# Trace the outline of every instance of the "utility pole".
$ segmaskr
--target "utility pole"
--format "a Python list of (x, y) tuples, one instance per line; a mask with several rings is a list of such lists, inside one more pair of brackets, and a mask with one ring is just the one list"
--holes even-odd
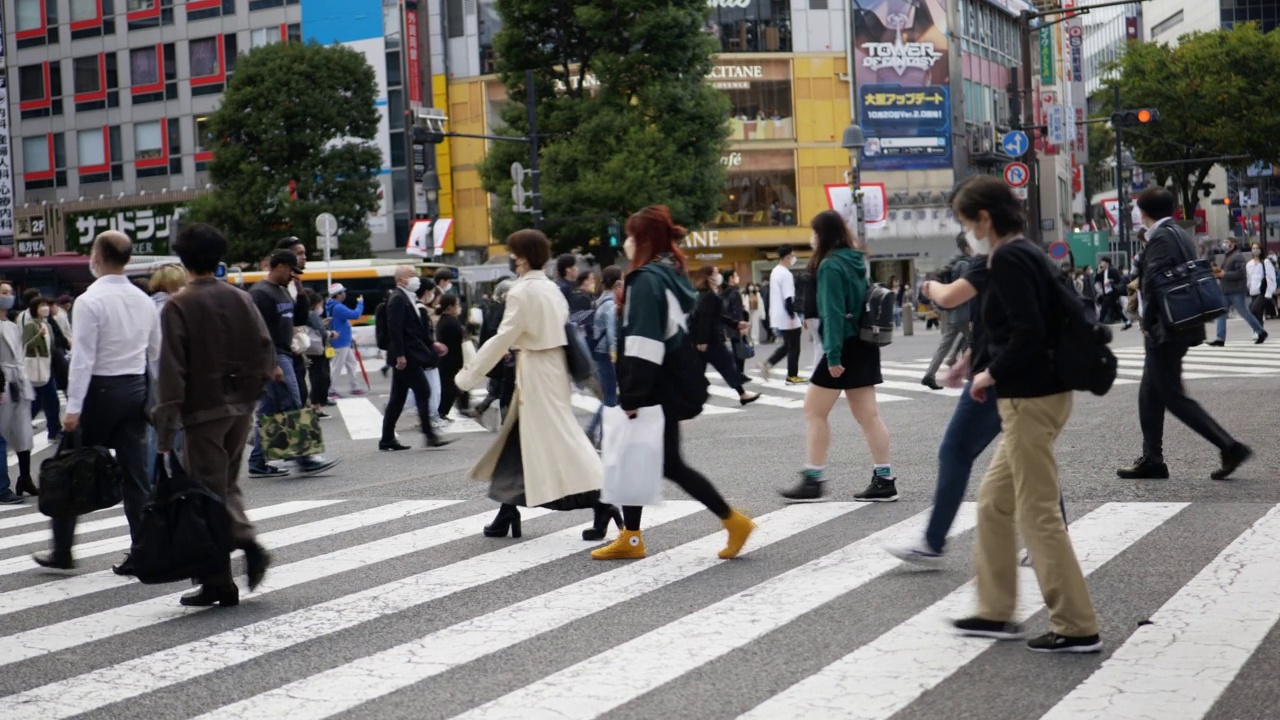
[(539, 140), (537, 124), (536, 103), (535, 75), (533, 69), (529, 69), (525, 71), (526, 95), (526, 112), (529, 129), (528, 139), (529, 149), (529, 167), (531, 182), (531, 212), (534, 229), (541, 229), (543, 217), (541, 204), (539, 158)]
[[(1129, 198), (1125, 188), (1124, 177), (1123, 147), (1121, 127), (1119, 123), (1113, 123), (1116, 144), (1115, 153), (1115, 180), (1117, 192), (1118, 207), (1117, 214), (1117, 246), (1126, 250), (1131, 260), (1134, 255), (1134, 248), (1130, 246), (1128, 228), (1131, 212), (1129, 208)], [(1120, 89), (1118, 83), (1114, 88), (1114, 111), (1119, 114), (1122, 110)]]
[(1040, 31), (1032, 26), (1032, 20), (1038, 19), (1038, 15), (1024, 9), (1020, 19), (1021, 29), (1023, 93), (1023, 112), (1019, 129), (1026, 129), (1029, 141), (1027, 152), (1023, 161), (1027, 164), (1031, 175), (1030, 186), (1033, 190), (1034, 196), (1028, 195), (1028, 233), (1038, 237), (1041, 230), (1041, 202), (1040, 167), (1035, 140), (1037, 127), (1034, 120), (1036, 103), (1038, 99), (1034, 90), (1034, 77), (1032, 69), (1032, 36)]

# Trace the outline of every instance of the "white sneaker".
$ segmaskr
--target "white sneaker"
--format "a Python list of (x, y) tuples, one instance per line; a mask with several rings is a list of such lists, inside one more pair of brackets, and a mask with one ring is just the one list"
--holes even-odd
[(1031, 555), (1030, 555), (1029, 551), (1024, 549), (1019, 556), (1019, 566), (1022, 567), (1029, 568), (1033, 567)]
[(760, 375), (766, 382), (770, 380), (770, 376), (773, 369), (772, 365), (766, 362), (760, 364), (758, 368)]
[(901, 560), (926, 569), (941, 569), (944, 554), (936, 552), (930, 549), (927, 543), (922, 541), (908, 545), (890, 546), (885, 548), (888, 553)]

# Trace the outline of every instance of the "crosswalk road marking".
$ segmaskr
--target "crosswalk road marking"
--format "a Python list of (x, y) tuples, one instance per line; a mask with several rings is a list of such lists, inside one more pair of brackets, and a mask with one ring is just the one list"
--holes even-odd
[[(342, 420), (351, 439), (359, 441), (377, 440), (381, 438), (384, 412), (367, 397), (340, 398), (332, 409)], [(477, 433), (487, 432), (486, 428), (473, 420), (456, 416), (442, 433), (446, 435)], [(411, 406), (407, 404), (402, 419), (406, 417), (417, 417)]]
[[(113, 575), (84, 551), (99, 539), (75, 548), (85, 571), (67, 578), (41, 575), (11, 538), (28, 536), (33, 507), (3, 516), (0, 567), (25, 566), (0, 575), (0, 718), (44, 720), (108, 711), (221, 720), (407, 716), (427, 698), (444, 703), (431, 715), (478, 719), (600, 718), (622, 708), (638, 718), (673, 684), (710, 699), (731, 697), (737, 688), (719, 686), (713, 667), (729, 662), (744, 683), (786, 657), (764, 658), (755, 647), (807, 649), (820, 608), (848, 596), (888, 587), (906, 612), (872, 636), (824, 648), (821, 661), (720, 714), (750, 720), (797, 717), (883, 719), (905, 714), (958, 683), (984, 682), (971, 669), (997, 662), (988, 682), (1002, 682), (1029, 662), (1022, 651), (949, 634), (946, 620), (973, 612), (975, 588), (967, 573), (953, 569), (920, 577), (883, 551), (882, 545), (918, 539), (928, 509), (838, 502), (792, 506), (757, 515), (758, 527), (739, 562), (716, 559), (725, 537), (700, 504), (681, 500), (645, 511), (649, 558), (627, 563), (594, 563), (579, 535), (588, 515), (524, 509), (525, 539), (484, 540), (478, 532), (494, 510), (488, 500), (416, 499), (376, 501), (298, 501), (254, 508), (251, 517), (276, 523), (260, 537), (278, 557), (259, 593), (244, 596), (241, 608), (208, 611), (177, 606), (176, 586), (145, 587)], [(1074, 680), (1048, 696), (1030, 696), (1025, 716), (1053, 720), (1191, 720), (1210, 716), (1243, 717), (1220, 703), (1257, 701), (1239, 681), (1254, 655), (1269, 644), (1280, 615), (1280, 507), (1230, 507), (1191, 510), (1195, 503), (1112, 502), (1074, 512), (1070, 536), (1086, 576), (1109, 568), (1113, 579), (1092, 588), (1099, 608), (1142, 597), (1133, 613), (1151, 624), (1105, 616), (1102, 655), (1056, 660)], [(1162, 540), (1187, 543), (1188, 529), (1204, 522), (1235, 522), (1198, 553), (1200, 566), (1188, 567), (1149, 551)], [(1044, 614), (1035, 574), (1023, 568), (1018, 575), (1019, 618)], [(565, 658), (540, 653), (563, 637), (598, 638), (601, 626), (618, 636)], [(663, 604), (688, 608), (679, 613), (641, 614), (638, 624), (599, 624), (616, 612)], [(979, 688), (956, 696), (955, 716), (988, 717)], [(490, 676), (486, 664), (502, 660), (545, 656), (508, 678)], [(1168, 570), (1181, 578), (1154, 597), (1133, 585)], [(951, 532), (955, 538), (971, 533), (976, 520), (973, 504), (965, 503)], [(214, 688), (223, 685), (249, 688), (219, 703)], [(466, 609), (477, 591), (486, 599), (474, 612)], [(451, 699), (450, 683), (464, 683), (463, 696)], [(917, 598), (915, 583), (932, 583)]]

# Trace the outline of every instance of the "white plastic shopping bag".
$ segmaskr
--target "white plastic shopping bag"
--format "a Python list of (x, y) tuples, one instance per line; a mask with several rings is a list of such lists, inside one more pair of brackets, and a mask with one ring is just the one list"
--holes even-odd
[(620, 407), (607, 407), (603, 409), (602, 426), (602, 456), (604, 475), (602, 498), (604, 502), (619, 506), (645, 506), (662, 504), (663, 498), (664, 415), (661, 406), (640, 408), (635, 419), (630, 418)]

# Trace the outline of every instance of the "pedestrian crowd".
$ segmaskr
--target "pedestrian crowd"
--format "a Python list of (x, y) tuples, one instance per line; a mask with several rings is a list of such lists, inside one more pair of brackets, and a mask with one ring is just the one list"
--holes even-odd
[[(675, 483), (720, 520), (727, 534), (720, 558), (736, 558), (756, 527), (682, 453), (681, 423), (703, 413), (711, 365), (745, 407), (761, 397), (746, 385), (773, 382), (774, 369), (786, 363), (782, 383), (805, 387), (806, 446), (797, 482), (779, 492), (788, 503), (824, 499), (831, 413), (842, 394), (870, 452), (870, 482), (855, 500), (892, 503), (900, 496), (874, 388), (882, 382), (880, 353), (917, 295), (938, 307), (943, 338), (922, 382), (964, 389), (942, 439), (932, 518), (919, 541), (886, 549), (906, 562), (938, 568), (978, 455), (999, 440), (978, 492), (975, 613), (953, 624), (963, 634), (1001, 639), (1024, 636), (1015, 618), (1018, 564), (1032, 566), (1049, 610), (1049, 631), (1027, 641), (1032, 651), (1095, 652), (1101, 647), (1097, 619), (1067, 528), (1054, 445), (1072, 413), (1074, 391), (1106, 392), (1115, 376), (1108, 323), (1139, 324), (1147, 350), (1137, 409), (1144, 443), (1137, 461), (1116, 471), (1122, 479), (1168, 479), (1162, 439), (1167, 410), (1220, 450), (1219, 481), (1230, 477), (1252, 452), (1185, 393), (1180, 375), (1187, 350), (1207, 340), (1204, 324), (1170, 319), (1163, 276), (1201, 257), (1188, 234), (1173, 221), (1175, 198), (1161, 187), (1141, 193), (1142, 252), (1127, 275), (1101, 261), (1097, 274), (1064, 273), (1028, 235), (1022, 205), (998, 179), (977, 176), (957, 186), (951, 204), (963, 230), (948, 268), (916, 287), (880, 286), (870, 280), (868, 247), (839, 214), (827, 210), (812, 218), (809, 262), (801, 271), (795, 247), (782, 246), (765, 285), (743, 285), (736, 270), (691, 265), (679, 247), (687, 234), (661, 205), (644, 208), (626, 220), (626, 265), (586, 273), (572, 254), (552, 259), (550, 240), (538, 230), (520, 230), (506, 239), (510, 272), (474, 316), (465, 315), (449, 269), (426, 279), (410, 264), (397, 268), (394, 287), (374, 308), (376, 342), (391, 383), (378, 449), (392, 453), (410, 450), (396, 430), (406, 404), (415, 407), (426, 448), (445, 448), (456, 416), (483, 418), (496, 405), (499, 418), (493, 440), (469, 471), (500, 507), (483, 536), (521, 538), (521, 507), (593, 512), (585, 541), (612, 540), (590, 552), (598, 561), (644, 558), (643, 502), (623, 485), (642, 470)], [(341, 395), (364, 396), (352, 323), (365, 315), (366, 301), (334, 283), (323, 296), (302, 286), (306, 246), (287, 237), (267, 260), (267, 276), (245, 292), (215, 277), (229, 244), (213, 226), (196, 224), (184, 227), (172, 246), (182, 265), (156, 272), (149, 297), (123, 274), (133, 248), (127, 235), (111, 230), (95, 239), (90, 264), (96, 280), (78, 299), (25, 296), (19, 314), (13, 286), (0, 282), (0, 366), (7, 390), (0, 398), (0, 440), (19, 457), (16, 485), (0, 473), (0, 503), (40, 493), (31, 471), (33, 415), (43, 412), (50, 441), (111, 449), (119, 469), (120, 493), (136, 549), (145, 506), (156, 498), (156, 478), (183, 474), (221, 499), (229, 526), (226, 555), (201, 573), (182, 605), (237, 604), (229, 552), (244, 550), (250, 590), (262, 582), (272, 559), (246, 515), (239, 479), (247, 445), (250, 478), (325, 474), (338, 463), (323, 456), (319, 421)], [(1222, 294), (1217, 341), (1225, 340), (1225, 305), (1251, 320), (1258, 343), (1267, 339), (1261, 323), (1275, 289), (1274, 263), (1255, 249), (1251, 261), (1230, 241), (1218, 269)], [(32, 556), (38, 566), (73, 570), (76, 514), (54, 515), (51, 550)], [(630, 438), (633, 425), (653, 429), (653, 462), (620, 466), (617, 436)], [(601, 401), (584, 433), (574, 407), (582, 391)], [(812, 334), (816, 362), (810, 377), (801, 376), (799, 361), (805, 330)], [(775, 335), (781, 342), (752, 378), (745, 365)], [(144, 574), (130, 554), (113, 567), (120, 576)], [(484, 384), (488, 397), (474, 404), (470, 394)], [(1119, 297), (1132, 293), (1137, 304), (1126, 309)]]

